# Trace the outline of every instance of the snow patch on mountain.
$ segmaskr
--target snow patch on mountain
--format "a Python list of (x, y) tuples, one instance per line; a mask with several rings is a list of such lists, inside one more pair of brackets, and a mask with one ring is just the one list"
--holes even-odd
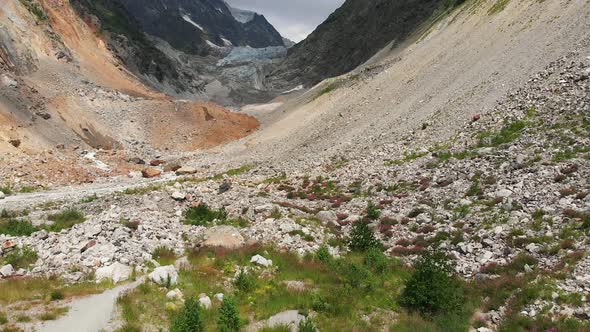
[(190, 16), (186, 14), (181, 11), (181, 16), (183, 20), (191, 24), (199, 29), (204, 32), (204, 28), (200, 25), (192, 20)]

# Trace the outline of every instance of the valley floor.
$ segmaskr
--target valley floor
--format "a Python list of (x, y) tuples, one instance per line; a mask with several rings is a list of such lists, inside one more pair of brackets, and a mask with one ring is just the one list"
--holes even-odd
[[(493, 330), (506, 331), (582, 331), (590, 328), (590, 259), (590, 53), (587, 45), (583, 45), (558, 59), (502, 99), (491, 112), (476, 114), (448, 139), (432, 140), (428, 123), (399, 140), (403, 144), (382, 144), (356, 154), (336, 155), (326, 162), (307, 160), (302, 167), (283, 167), (237, 159), (224, 165), (212, 150), (200, 160), (210, 166), (196, 168), (196, 174), (105, 184), (93, 184), (46, 192), (19, 194), (0, 200), (0, 208), (5, 208), (0, 218), (0, 274), (8, 280), (0, 282), (0, 324), (4, 330), (32, 329), (66, 314), (68, 301), (78, 296), (100, 292), (117, 282), (135, 280), (144, 275), (149, 279), (119, 299), (110, 325), (90, 328), (128, 331), (165, 329), (178, 323), (190, 309), (192, 297), (203, 306), (199, 311), (205, 330), (214, 330), (221, 323), (219, 307), (238, 311), (240, 326), (247, 329), (289, 330), (281, 325), (312, 321), (321, 331), (403, 331), (420, 327), (425, 331)], [(406, 293), (423, 272), (428, 280), (446, 285), (457, 293), (423, 294), (430, 305), (421, 305)], [(449, 257), (455, 279), (433, 267), (426, 274), (415, 264), (423, 254), (435, 248)], [(220, 149), (247, 149), (247, 139)], [(452, 299), (460, 296), (463, 305), (454, 305)], [(222, 295), (235, 301), (220, 301)], [(288, 164), (297, 164), (295, 155)]]

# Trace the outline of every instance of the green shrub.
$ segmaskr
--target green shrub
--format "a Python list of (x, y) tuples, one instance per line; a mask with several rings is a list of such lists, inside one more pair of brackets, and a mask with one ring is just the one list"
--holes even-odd
[(234, 286), (240, 291), (245, 292), (249, 292), (255, 289), (256, 285), (256, 278), (250, 274), (242, 270), (238, 275), (234, 282)]
[(218, 327), (219, 332), (239, 332), (241, 323), (238, 310), (236, 302), (233, 298), (228, 297), (224, 299), (219, 310)]
[(69, 209), (59, 213), (48, 216), (48, 220), (53, 221), (53, 224), (45, 227), (48, 231), (54, 232), (58, 232), (64, 229), (68, 229), (72, 227), (77, 224), (84, 222), (85, 220), (83, 213), (75, 209)]
[(354, 224), (350, 237), (348, 241), (348, 245), (350, 250), (360, 252), (366, 251), (371, 248), (378, 248), (382, 247), (382, 243), (378, 240), (365, 222), (359, 221)]
[(33, 264), (37, 261), (38, 257), (37, 253), (31, 248), (27, 246), (16, 250), (5, 256), (3, 264), (11, 264), (15, 269), (26, 268)]
[(365, 265), (375, 272), (381, 274), (387, 271), (389, 263), (388, 257), (378, 248), (370, 248), (367, 253), (364, 259)]
[(318, 250), (315, 255), (315, 258), (319, 261), (325, 264), (329, 264), (333, 259), (333, 258), (329, 251), (327, 246), (323, 245), (318, 249)]
[(411, 311), (416, 311), (426, 315), (433, 316), (439, 314), (449, 314), (461, 310), (463, 299), (463, 292), (462, 287), (458, 280), (452, 275), (452, 268), (445, 255), (440, 252), (428, 251), (417, 262), (415, 266), (415, 270), (409, 280), (407, 281), (406, 286), (401, 296), (400, 303), (405, 307)]
[(334, 310), (332, 305), (328, 302), (326, 298), (319, 294), (315, 293), (313, 294), (312, 303), (312, 309), (318, 312), (329, 313), (333, 311)]
[(12, 188), (9, 186), (2, 186), (4, 187), (0, 187), (0, 192), (1, 192), (8, 196), (9, 194), (10, 196), (13, 192)]
[(372, 273), (366, 268), (363, 265), (355, 263), (348, 263), (341, 266), (342, 272), (344, 274), (347, 285), (354, 289), (358, 289), (371, 290), (373, 286), (374, 279)]
[(36, 226), (34, 226), (31, 222), (27, 220), (10, 219), (5, 222), (0, 221), (0, 234), (5, 234), (13, 236), (29, 236), (33, 233), (39, 230)]
[(171, 325), (170, 332), (200, 332), (204, 331), (203, 322), (201, 318), (201, 308), (199, 302), (194, 298), (190, 298), (186, 300), (186, 301), (182, 310), (177, 314), (173, 317)]
[(8, 320), (5, 314), (1, 312), (0, 313), (0, 325), (2, 325), (8, 323)]
[(298, 331), (301, 332), (318, 332), (318, 330), (312, 320), (309, 317), (305, 319), (300, 321), (298, 325)]
[(188, 224), (198, 226), (206, 226), (216, 220), (223, 221), (227, 219), (227, 211), (223, 208), (216, 210), (211, 209), (206, 203), (202, 203), (195, 207), (190, 207), (185, 213), (185, 223)]
[(64, 298), (64, 293), (59, 290), (53, 290), (50, 295), (51, 302), (52, 301), (56, 301), (63, 300)]
[(366, 209), (367, 217), (373, 220), (375, 220), (379, 218), (381, 214), (381, 210), (378, 209), (372, 201), (369, 201)]

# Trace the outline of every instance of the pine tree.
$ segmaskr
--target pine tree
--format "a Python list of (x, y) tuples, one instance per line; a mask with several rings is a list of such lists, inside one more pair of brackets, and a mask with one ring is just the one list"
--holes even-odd
[(221, 306), (219, 310), (219, 314), (218, 327), (219, 332), (238, 332), (240, 329), (240, 319), (238, 310), (237, 305), (234, 299), (229, 297), (224, 299)]

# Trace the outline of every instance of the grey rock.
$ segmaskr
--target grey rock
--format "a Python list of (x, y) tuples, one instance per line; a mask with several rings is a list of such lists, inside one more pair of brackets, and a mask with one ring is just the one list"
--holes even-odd
[(10, 264), (8, 264), (0, 268), (0, 277), (9, 277), (13, 275), (15, 271), (14, 270), (13, 266)]
[(126, 265), (122, 264), (116, 261), (115, 263), (109, 266), (100, 268), (96, 270), (95, 274), (95, 278), (97, 282), (107, 279), (112, 280), (115, 284), (122, 281), (128, 280), (131, 276), (133, 269)]
[(218, 193), (218, 194), (222, 194), (227, 192), (231, 189), (232, 185), (231, 182), (227, 181), (225, 181), (219, 186)]
[(256, 255), (251, 258), (250, 262), (261, 266), (268, 267), (273, 265), (273, 264), (272, 260), (267, 259), (260, 255)]
[(178, 283), (178, 273), (175, 267), (171, 265), (165, 266), (156, 268), (153, 272), (149, 274), (149, 279), (159, 285), (166, 285), (173, 286)]
[(199, 297), (199, 302), (201, 306), (205, 309), (210, 309), (212, 306), (212, 302), (209, 296), (205, 295), (206, 294), (201, 294)]
[(182, 201), (186, 200), (186, 193), (184, 193), (179, 191), (175, 191), (171, 194), (171, 198), (177, 201)]

